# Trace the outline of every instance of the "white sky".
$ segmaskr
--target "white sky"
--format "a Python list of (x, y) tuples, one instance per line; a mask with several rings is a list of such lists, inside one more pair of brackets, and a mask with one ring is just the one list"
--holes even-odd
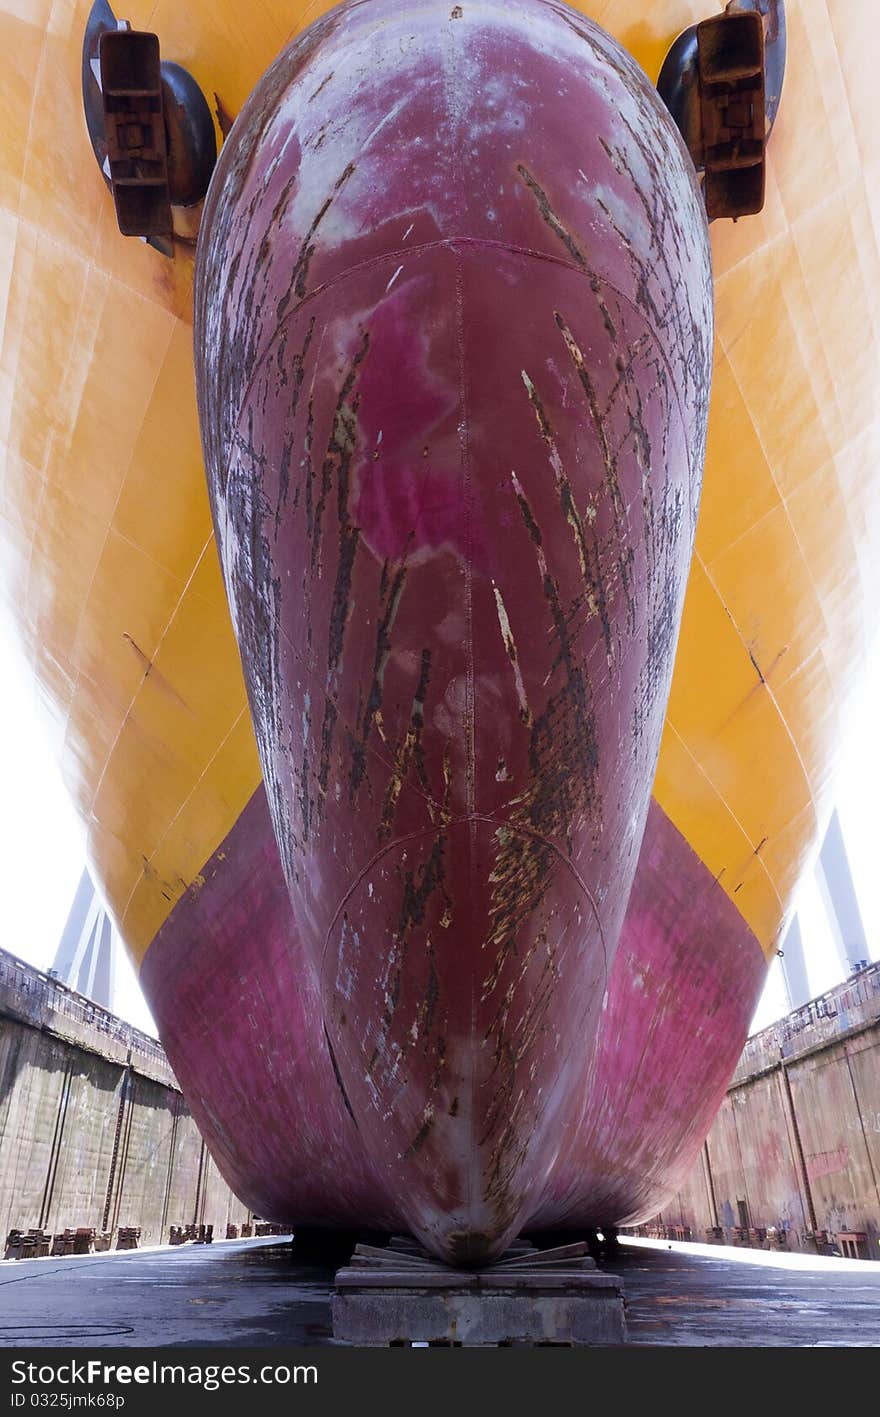
[[(3, 791), (0, 819), (0, 889), (4, 906), (0, 915), (0, 946), (42, 969), (50, 968), (84, 863), (83, 832), (54, 762), (26, 667), (4, 619), (0, 615), (0, 781)], [(864, 690), (854, 710), (839, 777), (837, 802), (872, 959), (880, 959), (880, 891), (877, 818), (880, 807), (880, 751), (877, 728), (880, 712), (880, 657), (877, 653), (866, 675)], [(797, 900), (811, 992), (818, 994), (838, 983), (842, 977), (818, 886), (811, 876), (802, 883)], [(124, 1019), (152, 1033), (156, 1031), (130, 964), (124, 956), (117, 963), (115, 1009)], [(779, 962), (774, 961), (752, 1028), (763, 1027), (787, 1012)]]
[[(36, 702), (36, 696), (27, 667), (5, 619), (0, 614), (0, 782), (2, 789), (0, 812), (0, 946), (41, 969), (51, 967), (85, 862), (83, 829), (62, 782)], [(126, 1020), (152, 1033), (157, 1033), (132, 968), (123, 951), (117, 953), (115, 1010)]]

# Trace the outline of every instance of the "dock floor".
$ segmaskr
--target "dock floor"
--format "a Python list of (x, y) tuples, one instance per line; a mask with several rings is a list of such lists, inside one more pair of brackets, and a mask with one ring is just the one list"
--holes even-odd
[[(330, 1302), (338, 1256), (325, 1262), (297, 1258), (289, 1243), (273, 1238), (87, 1256), (0, 1262), (0, 1347), (237, 1346), (332, 1345)], [(676, 1245), (625, 1242), (620, 1258), (606, 1268), (623, 1279), (630, 1344), (658, 1346), (880, 1346), (880, 1264), (794, 1259), (790, 1267), (753, 1252), (692, 1253)]]

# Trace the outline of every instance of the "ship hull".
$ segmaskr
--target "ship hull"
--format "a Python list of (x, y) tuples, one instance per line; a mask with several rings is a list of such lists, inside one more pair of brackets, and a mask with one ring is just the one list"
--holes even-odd
[(293, 44), (256, 89), (227, 143), (206, 204), (195, 280), (197, 376), (209, 491), (281, 863), (334, 1067), (366, 1151), (408, 1227), (450, 1261), (486, 1261), (522, 1227), (570, 1132), (580, 1127), (591, 1054), (638, 857), (661, 735), (699, 498), (710, 378), (711, 284), (706, 223), (692, 167), (656, 91), (602, 31), (541, 3), (471, 5), (463, 15), (376, 0), (367, 13), (344, 6)]
[[(353, 1112), (324, 1028), (318, 981), (296, 927), (264, 790), (260, 788), (203, 873), (204, 881), (180, 900), (143, 960), (141, 979), (168, 1055), (217, 1164), (236, 1192), (256, 1213), (298, 1226), (399, 1231), (411, 1225), (411, 1212), (369, 1156), (360, 1119)], [(633, 887), (593, 1046), (584, 1045), (586, 1083), (545, 1178), (522, 1214), (523, 1228), (550, 1230), (640, 1221), (652, 1215), (687, 1173), (719, 1104), (747, 1033), (766, 968), (763, 952), (739, 913), (655, 801), (651, 803)]]

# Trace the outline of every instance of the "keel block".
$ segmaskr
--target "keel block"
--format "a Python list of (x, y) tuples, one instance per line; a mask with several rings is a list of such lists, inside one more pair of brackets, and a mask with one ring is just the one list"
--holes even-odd
[(598, 1272), (584, 1242), (542, 1252), (525, 1245), (514, 1246), (495, 1265), (479, 1270), (456, 1270), (428, 1257), (427, 1253), (406, 1240), (394, 1240), (387, 1250), (357, 1245), (349, 1265), (338, 1271), (332, 1305), (334, 1338), (360, 1346), (569, 1346), (617, 1345), (626, 1341), (626, 1329), (621, 1288), (618, 1278)]

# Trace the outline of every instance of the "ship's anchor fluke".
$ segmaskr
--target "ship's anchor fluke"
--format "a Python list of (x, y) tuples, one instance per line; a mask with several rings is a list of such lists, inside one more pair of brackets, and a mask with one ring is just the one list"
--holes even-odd
[(708, 219), (733, 218), (758, 213), (764, 205), (766, 145), (777, 115), (785, 72), (786, 38), (784, 0), (732, 0), (723, 13), (684, 30), (669, 50), (658, 78), (658, 89), (677, 125), (701, 176)]
[[(192, 211), (204, 198), (216, 160), (217, 150), (214, 122), (206, 100), (194, 78), (181, 65), (161, 59), (157, 35), (132, 30), (126, 21), (117, 21), (107, 0), (95, 0), (85, 30), (82, 58), (83, 101), (87, 127), (95, 156), (114, 198), (119, 228), (123, 235), (138, 236), (168, 256), (174, 256), (174, 239), (193, 239)], [(183, 218), (186, 208), (190, 218), (175, 225), (175, 208)]]

